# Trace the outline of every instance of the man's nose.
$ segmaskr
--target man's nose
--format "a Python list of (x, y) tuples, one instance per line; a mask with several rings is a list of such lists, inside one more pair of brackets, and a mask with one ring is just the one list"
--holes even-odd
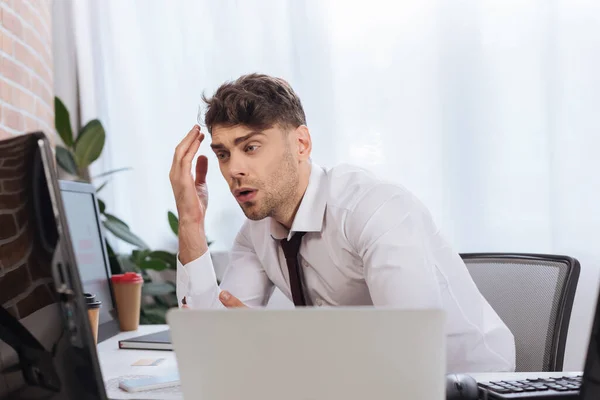
[(232, 178), (238, 178), (248, 176), (247, 165), (245, 161), (244, 158), (237, 155), (231, 154), (229, 162), (229, 171)]

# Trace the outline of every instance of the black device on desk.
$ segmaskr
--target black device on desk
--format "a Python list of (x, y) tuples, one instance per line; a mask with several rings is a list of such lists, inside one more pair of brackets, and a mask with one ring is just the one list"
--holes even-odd
[(72, 243), (74, 248), (77, 264), (84, 291), (96, 295), (96, 299), (101, 301), (98, 330), (98, 343), (119, 333), (120, 329), (110, 279), (111, 273), (100, 215), (100, 210), (94, 185), (87, 183), (60, 180), (59, 183)]
[(0, 271), (0, 399), (105, 400), (106, 396), (81, 284), (58, 186), (50, 144), (43, 133), (34, 133), (0, 141)]
[(599, 293), (589, 342), (583, 376), (566, 376), (558, 378), (534, 378), (535, 373), (531, 373), (532, 378), (518, 381), (507, 381), (477, 382), (471, 377), (465, 374), (447, 375), (447, 400), (510, 400), (515, 399), (548, 400), (600, 400), (600, 295)]

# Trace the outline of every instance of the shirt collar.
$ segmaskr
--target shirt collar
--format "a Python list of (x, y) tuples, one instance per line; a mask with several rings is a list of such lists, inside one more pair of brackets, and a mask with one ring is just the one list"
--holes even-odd
[(271, 226), (271, 235), (273, 239), (280, 240), (284, 238), (290, 239), (295, 232), (320, 232), (322, 228), (326, 208), (327, 192), (325, 187), (326, 183), (326, 174), (324, 169), (311, 161), (311, 170), (308, 185), (299, 207), (292, 223), (291, 229), (289, 230), (272, 218), (270, 222)]

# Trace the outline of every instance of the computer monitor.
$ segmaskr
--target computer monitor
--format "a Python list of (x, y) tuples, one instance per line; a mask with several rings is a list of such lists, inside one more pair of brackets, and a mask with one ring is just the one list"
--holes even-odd
[(86, 183), (60, 180), (59, 184), (68, 224), (83, 287), (85, 292), (94, 294), (98, 300), (102, 301), (99, 316), (98, 341), (102, 341), (119, 333), (119, 327), (114, 298), (110, 283), (110, 268), (96, 194), (95, 188), (92, 184)]
[(0, 400), (19, 399), (75, 399), (104, 400), (106, 395), (85, 301), (58, 186), (50, 143), (42, 132), (13, 137), (0, 142)]
[(600, 292), (598, 295), (595, 313), (593, 320), (585, 363), (580, 400), (595, 400), (600, 399)]

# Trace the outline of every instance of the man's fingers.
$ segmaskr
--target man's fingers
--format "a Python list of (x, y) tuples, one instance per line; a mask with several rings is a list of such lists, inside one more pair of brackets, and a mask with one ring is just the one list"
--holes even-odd
[(172, 182), (179, 178), (181, 173), (181, 160), (186, 153), (186, 151), (192, 143), (197, 137), (200, 133), (200, 128), (198, 125), (194, 125), (194, 126), (188, 133), (184, 138), (178, 145), (175, 150), (173, 157), (173, 161), (170, 172), (169, 177)]
[[(226, 291), (221, 291), (219, 298), (223, 305), (228, 308), (246, 308), (248, 307), (237, 298)], [(189, 305), (185, 304), (188, 302), (184, 298), (182, 302), (182, 308), (189, 308)]]
[(182, 179), (189, 179), (192, 159), (197, 152), (205, 135), (200, 132), (200, 127), (196, 124), (192, 129), (180, 143), (175, 150), (173, 161), (169, 176), (171, 183)]
[(180, 307), (184, 308), (189, 309), (189, 305), (188, 307), (186, 297), (183, 297), (182, 302), (182, 306)]
[(198, 125), (194, 125), (194, 126), (188, 133), (176, 148), (174, 156), (174, 163), (179, 161), (187, 154), (188, 150), (193, 143), (197, 138), (200, 133), (200, 128)]
[(221, 291), (219, 298), (223, 305), (228, 308), (247, 308), (247, 306), (234, 296), (229, 293), (230, 292), (225, 291)]
[(196, 167), (196, 168), (195, 184), (197, 188), (198, 186), (206, 183), (206, 178), (208, 166), (208, 160), (206, 156), (202, 155), (200, 155), (197, 160)]
[(200, 132), (198, 136), (191, 142), (185, 154), (182, 159), (181, 164), (182, 162), (182, 168), (187, 171), (191, 169), (191, 163), (201, 144), (204, 138), (204, 134)]

